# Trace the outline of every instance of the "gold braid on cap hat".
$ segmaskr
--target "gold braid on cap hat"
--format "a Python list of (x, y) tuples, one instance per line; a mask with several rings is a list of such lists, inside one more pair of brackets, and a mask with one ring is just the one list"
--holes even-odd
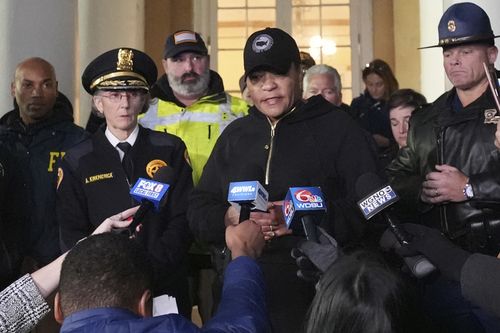
[[(134, 77), (138, 79), (143, 83), (138, 85), (143, 86), (148, 89), (147, 81), (143, 76), (137, 73), (133, 72), (114, 72), (109, 74), (101, 76), (94, 80), (90, 86), (90, 90), (94, 88), (102, 83), (103, 86), (115, 86), (122, 85), (124, 84), (116, 83), (113, 81), (109, 83), (103, 83), (103, 82), (116, 77), (121, 77), (125, 76)], [(137, 80), (125, 80), (125, 81), (129, 82), (138, 83)]]
[[(128, 49), (119, 49), (117, 54), (118, 60), (116, 66), (117, 72), (110, 73), (106, 75), (101, 76), (95, 79), (90, 86), (90, 90), (102, 83), (102, 86), (120, 86), (132, 84), (133, 85), (148, 87), (147, 80), (141, 75), (133, 71), (133, 60), (134, 54), (132, 50)], [(139, 79), (139, 81), (135, 80), (115, 80), (104, 83), (104, 81), (117, 77), (121, 77), (126, 76), (133, 77)]]

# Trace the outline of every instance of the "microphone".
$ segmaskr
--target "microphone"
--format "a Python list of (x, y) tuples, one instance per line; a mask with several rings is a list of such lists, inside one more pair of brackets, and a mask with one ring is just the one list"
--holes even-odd
[(134, 216), (132, 221), (128, 228), (130, 234), (134, 233), (137, 226), (142, 223), (147, 213), (152, 209), (157, 212), (158, 212), (165, 202), (167, 197), (168, 190), (174, 178), (174, 171), (172, 167), (168, 166), (165, 166), (160, 168), (156, 171), (152, 180), (151, 179), (139, 178), (130, 191), (130, 193), (133, 199), (141, 203), (139, 208)]
[[(390, 214), (390, 207), (400, 199), (391, 186), (383, 183), (379, 176), (373, 173), (366, 173), (359, 177), (356, 183), (356, 195), (361, 198), (357, 203), (362, 213), (366, 220), (370, 219), (374, 216), (381, 212), (385, 218), (389, 228), (397, 239), (400, 245), (408, 245), (411, 241), (411, 237), (406, 231), (399, 227), (397, 220)], [(436, 268), (429, 260), (422, 255), (402, 258), (410, 269), (413, 275), (418, 278), (422, 278), (433, 272)]]
[(292, 229), (293, 233), (299, 235), (305, 235), (307, 240), (319, 243), (316, 226), (320, 223), (321, 219), (326, 212), (326, 208), (322, 192), (319, 187), (291, 187), (287, 193), (282, 208), (284, 217), (287, 227)]
[(268, 193), (259, 181), (241, 181), (239, 182), (232, 182), (229, 184), (228, 197), (228, 202), (240, 211), (239, 222), (241, 222), (249, 219), (251, 210), (267, 211)]

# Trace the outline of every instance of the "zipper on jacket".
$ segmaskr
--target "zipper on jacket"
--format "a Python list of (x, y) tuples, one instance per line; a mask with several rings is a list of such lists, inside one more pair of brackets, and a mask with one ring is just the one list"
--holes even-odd
[(270, 125), (271, 130), (271, 134), (269, 148), (268, 158), (267, 158), (265, 174), (265, 185), (269, 185), (269, 184), (270, 164), (273, 150), (274, 139), (276, 126), (279, 120), (274, 123), (274, 124), (266, 117)]
[[(444, 162), (444, 144), (445, 132), (446, 128), (444, 127), (440, 127), (439, 130), (437, 137), (437, 164), (442, 165)], [(449, 235), (450, 233), (448, 224), (447, 220), (447, 216), (446, 205), (439, 205), (438, 210), (439, 208), (440, 221), (441, 227), (445, 234)]]
[(271, 136), (270, 140), (268, 158), (267, 158), (265, 174), (265, 185), (269, 185), (270, 179), (270, 165), (273, 151), (274, 139), (276, 127), (279, 121), (284, 118), (289, 116), (291, 114), (296, 110), (296, 106), (294, 106), (289, 112), (279, 119), (273, 124), (271, 120), (266, 116), (267, 121), (269, 122), (271, 130)]

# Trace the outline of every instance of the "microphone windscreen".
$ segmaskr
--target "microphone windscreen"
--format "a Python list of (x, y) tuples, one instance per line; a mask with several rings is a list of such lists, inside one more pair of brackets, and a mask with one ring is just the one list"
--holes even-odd
[(357, 179), (355, 186), (355, 190), (357, 198), (360, 199), (365, 197), (377, 190), (384, 187), (384, 183), (380, 176), (374, 173), (370, 172), (362, 175)]
[(154, 174), (152, 179), (158, 182), (165, 183), (171, 185), (174, 179), (174, 170), (172, 167), (168, 166), (163, 166), (158, 169)]

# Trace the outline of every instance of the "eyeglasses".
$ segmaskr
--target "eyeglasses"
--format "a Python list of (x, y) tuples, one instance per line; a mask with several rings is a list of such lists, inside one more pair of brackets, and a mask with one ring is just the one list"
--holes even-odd
[(112, 91), (108, 93), (104, 94), (100, 94), (100, 96), (108, 98), (111, 101), (116, 103), (121, 101), (123, 97), (125, 97), (131, 100), (135, 100), (143, 97), (145, 93), (141, 90), (118, 90), (116, 91)]

